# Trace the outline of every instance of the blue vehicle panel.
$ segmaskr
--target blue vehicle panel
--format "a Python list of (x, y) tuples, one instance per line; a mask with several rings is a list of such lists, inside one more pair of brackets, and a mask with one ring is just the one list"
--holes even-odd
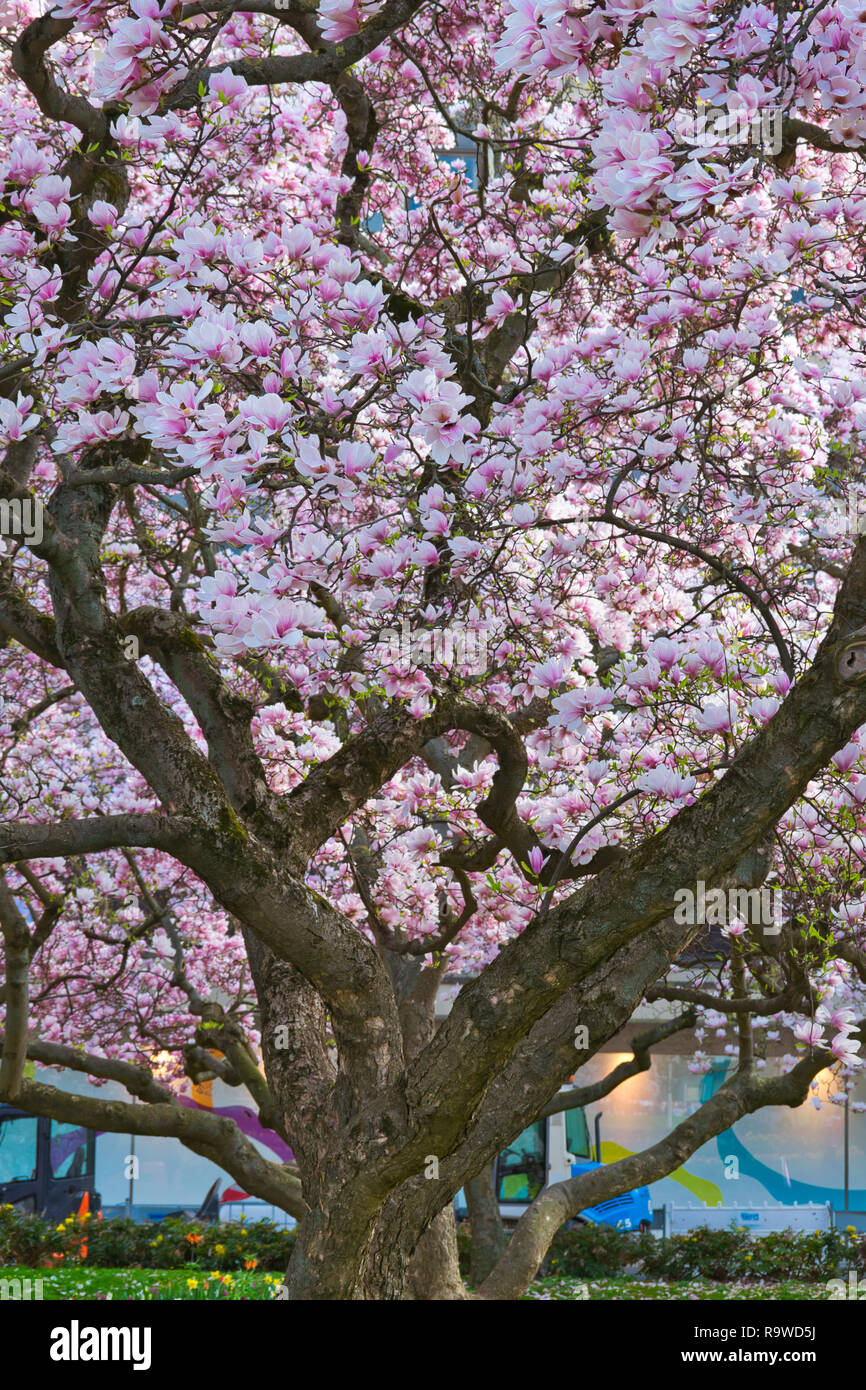
[[(641, 1186), (600, 1204), (583, 1210), (579, 1215), (584, 1220), (601, 1225), (610, 1225), (622, 1230), (640, 1230), (643, 1222), (644, 1228), (652, 1222), (653, 1215), (649, 1187)], [(571, 1165), (571, 1176), (574, 1177), (603, 1166), (595, 1161), (582, 1161)]]

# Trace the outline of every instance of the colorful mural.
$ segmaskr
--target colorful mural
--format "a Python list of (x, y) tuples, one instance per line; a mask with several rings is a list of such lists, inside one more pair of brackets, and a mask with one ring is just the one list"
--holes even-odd
[[(833, 1103), (836, 1079), (827, 1072), (820, 1075), (812, 1100), (795, 1110), (775, 1106), (749, 1116), (692, 1155), (685, 1165), (651, 1187), (653, 1205), (733, 1206), (829, 1202), (838, 1210), (844, 1206), (844, 1108)], [(597, 1111), (602, 1113), (602, 1159), (606, 1164), (654, 1144), (716, 1091), (733, 1065), (731, 1058), (716, 1058), (712, 1070), (700, 1075), (689, 1070), (690, 1057), (666, 1054), (655, 1057), (649, 1071), (631, 1078), (601, 1102), (586, 1108), (591, 1133)], [(135, 1202), (196, 1207), (215, 1178), (227, 1178), (217, 1167), (187, 1150), (177, 1140), (137, 1138), (135, 1146), (139, 1175), (135, 1185)], [(278, 1137), (262, 1129), (253, 1109), (237, 1105), (239, 1092), (216, 1082), (197, 1088), (187, 1103), (219, 1108), (238, 1119), (250, 1139), (267, 1156), (287, 1157), (289, 1151)], [(104, 1134), (97, 1144), (97, 1185), (106, 1206), (125, 1202), (129, 1191), (126, 1162), (130, 1147), (129, 1136)], [(849, 1172), (849, 1208), (866, 1211), (866, 1113), (852, 1108), (850, 1115)], [(597, 1055), (575, 1078), (579, 1085), (597, 1080), (631, 1054), (605, 1053)], [(62, 1083), (75, 1092), (90, 1090), (85, 1079), (68, 1074)], [(126, 1097), (120, 1087), (101, 1086), (97, 1094)], [(866, 1103), (866, 1079), (858, 1081), (855, 1100)], [(57, 1085), (56, 1072), (45, 1077)]]
[[(835, 1078), (827, 1072), (820, 1074), (812, 1098), (799, 1108), (774, 1107), (753, 1113), (694, 1153), (684, 1166), (650, 1187), (654, 1206), (670, 1203), (682, 1206), (829, 1203), (838, 1211), (844, 1207), (844, 1107), (832, 1102), (837, 1089)], [(655, 1057), (650, 1071), (631, 1078), (603, 1101), (586, 1108), (591, 1132), (596, 1113), (602, 1113), (602, 1158), (607, 1163), (655, 1144), (718, 1089), (734, 1064), (731, 1058), (719, 1057), (709, 1072), (701, 1074), (689, 1071), (690, 1057), (668, 1054)], [(866, 1112), (852, 1107), (849, 1117), (849, 1209), (866, 1211)], [(579, 1085), (596, 1081), (631, 1054), (606, 1053), (597, 1055), (575, 1078)], [(859, 1080), (853, 1096), (859, 1104), (866, 1102), (866, 1080)]]
[[(781, 1161), (779, 1171), (760, 1160), (737, 1135), (733, 1127), (719, 1135), (716, 1140), (717, 1151), (723, 1163), (733, 1158), (740, 1175), (759, 1183), (768, 1195), (765, 1200), (786, 1204), (829, 1203), (835, 1209), (842, 1209), (845, 1204), (844, 1185), (794, 1179), (789, 1172), (787, 1160)], [(702, 1102), (713, 1095), (723, 1083), (729, 1068), (714, 1068), (703, 1078), (701, 1093)], [(850, 1209), (859, 1211), (866, 1210), (866, 1187), (854, 1188), (849, 1186), (848, 1205)], [(832, 1166), (838, 1167), (840, 1162), (844, 1165), (844, 1153), (833, 1153), (830, 1157)], [(862, 1124), (858, 1127), (861, 1148), (866, 1139), (866, 1125)]]

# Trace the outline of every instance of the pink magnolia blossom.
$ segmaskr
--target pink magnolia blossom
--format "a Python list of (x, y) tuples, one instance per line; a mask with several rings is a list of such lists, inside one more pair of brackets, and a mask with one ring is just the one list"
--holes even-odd
[[(0, 243), (3, 478), (2, 760), (7, 838), (49, 822), (77, 853), (5, 865), (10, 889), (32, 928), (48, 900), (63, 906), (31, 963), (32, 1036), (155, 1068), (180, 1087), (207, 1001), (220, 1000), (256, 1055), (262, 1010), (246, 945), (259, 931), (300, 960), (334, 1025), (338, 1090), (367, 1005), (388, 1032), (387, 940), (418, 949), (475, 906), (442, 953), (442, 977), (482, 974), (509, 944), (540, 942), (536, 1005), (549, 1010), (577, 958), (561, 932), (575, 908), (617, 976), (626, 937), (634, 978), (665, 991), (675, 936), (650, 980), (645, 949), (678, 888), (652, 866), (667, 843), (697, 883), (763, 816), (768, 878), (790, 917), (823, 924), (821, 950), (794, 958), (786, 932), (772, 946), (803, 996), (753, 1025), (806, 1046), (855, 1069), (863, 993), (866, 779), (858, 766), (866, 715), (861, 685), (836, 668), (835, 637), (854, 632), (861, 494), (851, 471), (866, 441), (866, 202), (855, 175), (866, 122), (866, 21), (852, 3), (795, 12), (694, 0), (608, 0), (602, 7), (524, 0), (416, 9), (363, 0), (325, 0), (313, 11), (184, 15), (175, 0), (60, 0), (42, 67), (17, 62), (5, 72)], [(726, 1011), (744, 961), (750, 994), (754, 925), (730, 915), (729, 946), (704, 982), (693, 1074), (740, 1049)], [(806, 131), (780, 162), (753, 127), (748, 144), (690, 144), (689, 121), (706, 104), (735, 116), (800, 115)], [(381, 1093), (404, 1093), (402, 1062), (382, 1036)], [(543, 916), (540, 876), (580, 835)], [(618, 849), (634, 892), (617, 895), (618, 866), (597, 870)], [(3, 29), (11, 49), (30, 15), (20, 3)], [(454, 160), (454, 124), (479, 148)], [(107, 835), (108, 847), (78, 854), (81, 835)], [(132, 847), (109, 832), (132, 815)], [(344, 946), (350, 965), (326, 980)], [(42, 508), (48, 542), (31, 533)]]
[(708, 733), (728, 732), (733, 728), (737, 715), (736, 706), (732, 703), (725, 703), (712, 700), (705, 702), (700, 713), (696, 718), (695, 723), (698, 728)]

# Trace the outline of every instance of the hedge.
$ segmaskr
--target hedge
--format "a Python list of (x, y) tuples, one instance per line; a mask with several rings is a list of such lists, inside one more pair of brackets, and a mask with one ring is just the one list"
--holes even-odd
[[(689, 1233), (660, 1239), (648, 1234), (624, 1233), (610, 1227), (587, 1223), (557, 1232), (539, 1274), (596, 1279), (623, 1274), (627, 1267), (639, 1275), (677, 1283), (698, 1277), (717, 1281), (756, 1280), (816, 1282), (834, 1277), (841, 1268), (866, 1272), (866, 1238), (850, 1227), (815, 1233), (781, 1232), (758, 1236), (734, 1224), (722, 1231), (701, 1227)], [(467, 1222), (458, 1233), (461, 1270), (467, 1274), (471, 1236)]]
[(71, 1217), (54, 1227), (38, 1216), (19, 1212), (14, 1206), (0, 1207), (0, 1266), (19, 1264), (32, 1267), (68, 1263), (115, 1268), (180, 1268), (188, 1265), (219, 1271), (251, 1269), (284, 1273), (294, 1245), (295, 1233), (268, 1220), (209, 1224), (171, 1217), (159, 1222), (138, 1223), (122, 1218), (104, 1219)]
[[(663, 1240), (618, 1231), (610, 1227), (585, 1224), (557, 1232), (540, 1273), (595, 1279), (622, 1274), (627, 1267), (646, 1277), (676, 1282), (697, 1278), (716, 1280), (792, 1280), (815, 1282), (832, 1278), (843, 1268), (866, 1273), (866, 1238), (850, 1227), (815, 1233), (780, 1232), (757, 1236), (734, 1224), (723, 1230), (699, 1229)], [(296, 1234), (267, 1220), (208, 1224), (170, 1217), (158, 1223), (136, 1223), (123, 1218), (101, 1219), (71, 1217), (55, 1226), (11, 1206), (0, 1206), (0, 1266), (47, 1267), (62, 1263), (111, 1268), (173, 1269), (185, 1267), (222, 1271), (254, 1270), (284, 1273), (293, 1249)], [(468, 1221), (458, 1225), (458, 1248), (462, 1273), (468, 1274), (471, 1236)]]

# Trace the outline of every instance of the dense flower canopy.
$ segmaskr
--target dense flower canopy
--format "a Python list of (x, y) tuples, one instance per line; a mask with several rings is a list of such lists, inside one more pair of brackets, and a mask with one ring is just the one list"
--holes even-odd
[[(636, 847), (721, 778), (817, 655), (857, 536), (866, 418), (864, 339), (866, 13), (860, 3), (714, 5), (702, 0), (406, 4), (402, 28), (387, 29), (388, 5), (361, 0), (251, 6), (62, 0), (40, 53), (21, 49), (0, 97), (3, 386), (0, 439), (47, 510), (59, 479), (116, 486), (100, 560), (109, 602), (139, 667), (204, 750), (208, 735), (167, 669), (148, 653), (137, 613), (164, 608), (193, 627), (237, 695), (253, 703), (253, 740), (273, 793), (288, 794), (385, 706), (424, 720), (445, 690), (510, 716), (528, 758), (513, 825), (491, 857), (482, 846), (498, 756), (480, 735), (450, 732), (401, 765), (312, 857), (307, 881), (372, 939), (418, 940), (468, 918), (443, 949), (452, 972), (475, 972), (602, 854)], [(58, 921), (35, 957), (31, 1009), (44, 1037), (130, 1058), (189, 1042), (191, 995), (218, 995), (257, 1038), (243, 938), (197, 877), (165, 852), (146, 849), (36, 862), (9, 872), (15, 898), (34, 917), (56, 893)], [(731, 958), (709, 995), (747, 986), (781, 1002), (758, 1026), (792, 1025), (803, 1047), (825, 1043), (849, 1066), (866, 949), (863, 902), (866, 727), (832, 759), (775, 827), (769, 884), (783, 892), (786, 925), (778, 938), (727, 922)], [(102, 728), (87, 700), (26, 645), (8, 641), (2, 653), (3, 820), (150, 813), (161, 798)], [(49, 612), (46, 556), (12, 536), (2, 582)], [(354, 63), (332, 84), (305, 75), (310, 53), (356, 43)], [(382, 634), (445, 632), (467, 638), (410, 660)], [(13, 0), (1, 19), (10, 42), (39, 11)], [(732, 142), (718, 117), (749, 119), (749, 137)]]

